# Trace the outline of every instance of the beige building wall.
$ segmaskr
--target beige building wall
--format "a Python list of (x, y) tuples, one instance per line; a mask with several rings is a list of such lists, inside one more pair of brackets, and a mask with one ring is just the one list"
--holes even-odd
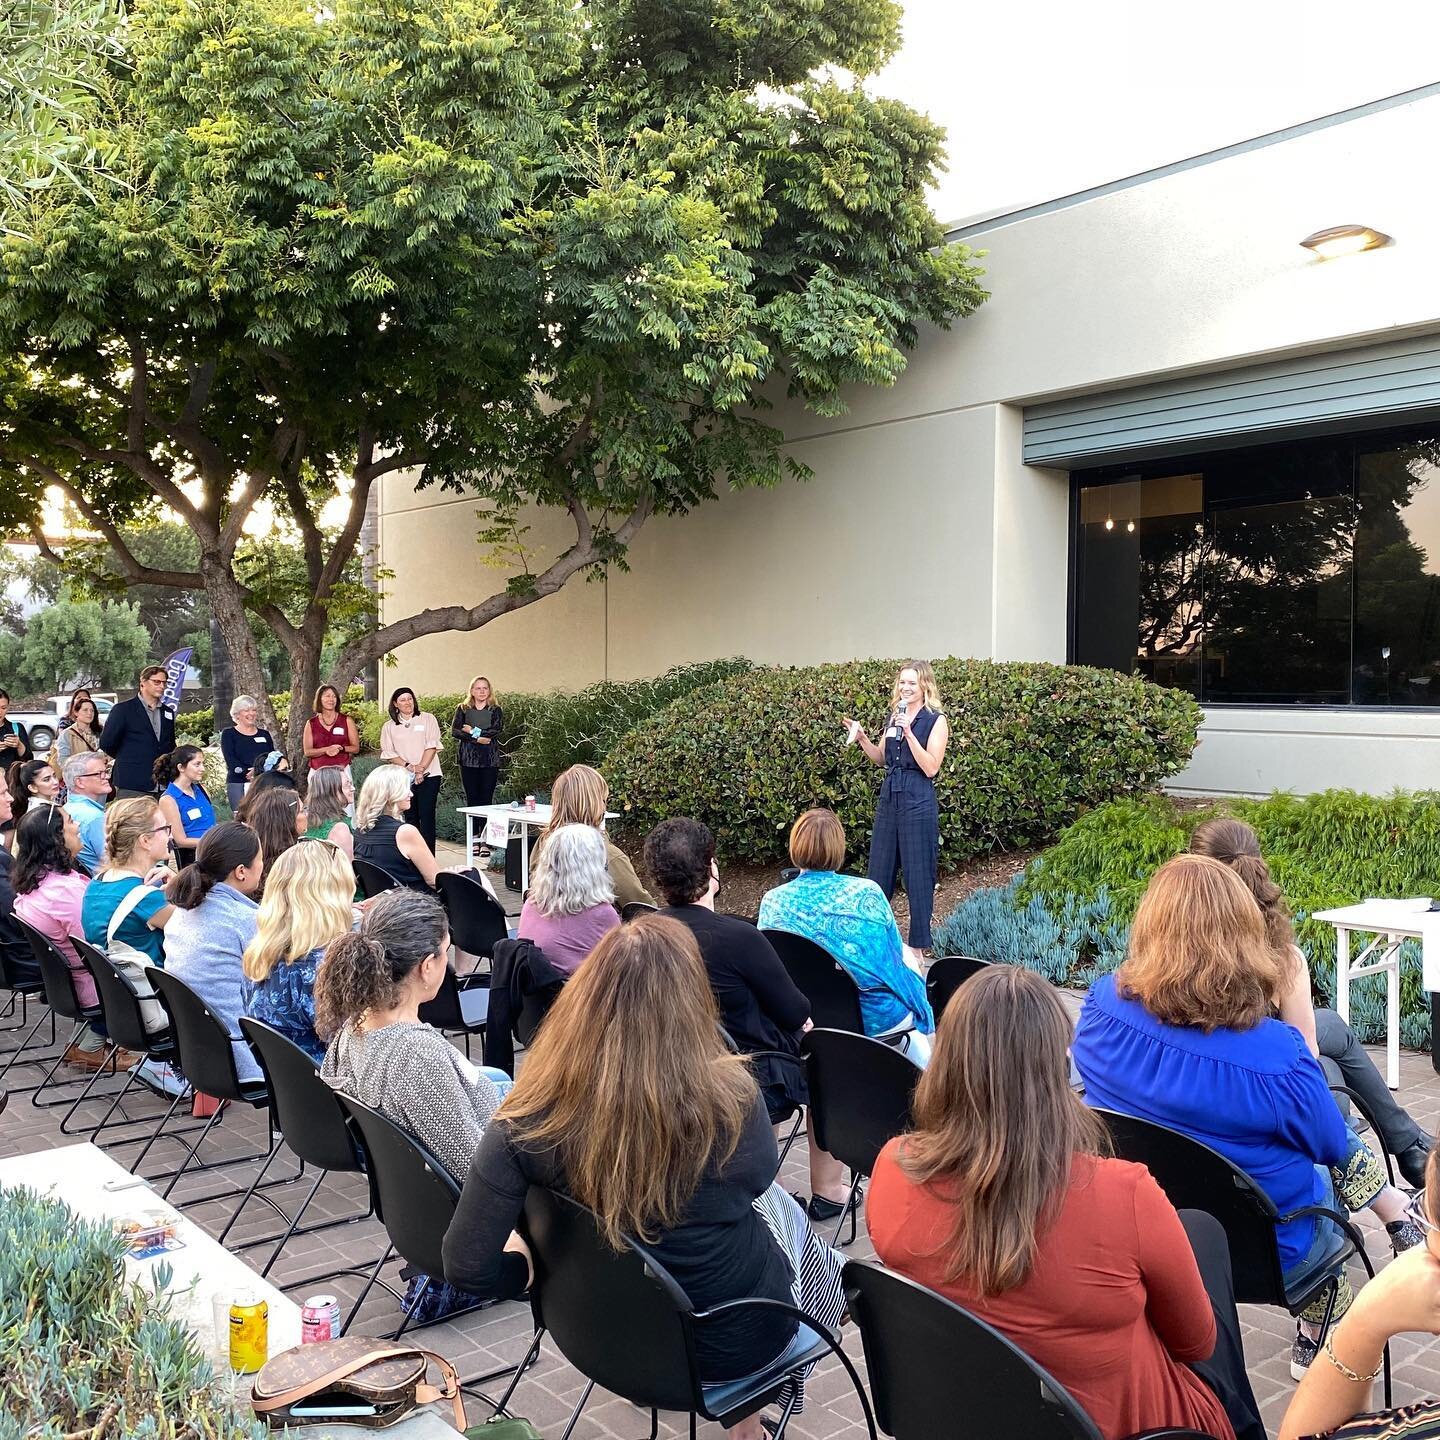
[[(1440, 98), (1428, 98), (1024, 217), (967, 238), (985, 250), (992, 301), (949, 333), (925, 332), (902, 380), (890, 390), (856, 390), (847, 416), (827, 421), (782, 406), (777, 413), (796, 454), (816, 470), (811, 483), (729, 495), (683, 519), (651, 521), (630, 552), (631, 572), (567, 590), (471, 635), (436, 636), (405, 647), (394, 675), (424, 691), (455, 690), (483, 669), (502, 693), (653, 673), (682, 661), (738, 654), (776, 664), (911, 653), (1064, 660), (1068, 588), (1068, 474), (1023, 465), (1020, 441), (1025, 403), (1440, 328), (1440, 190), (1416, 180), (1416, 162), (1440, 142)], [(1397, 784), (1440, 783), (1440, 774), (1411, 778), (1440, 740), (1440, 722), (1422, 714), (1377, 730), (1362, 717), (1212, 710), (1186, 788), (1253, 790), (1343, 782), (1385, 791)], [(474, 603), (503, 584), (503, 573), (486, 567), (474, 539), (474, 501), (413, 490), (407, 477), (390, 477), (382, 492), (382, 553), (396, 577), (388, 583), (387, 617), (442, 603)], [(1369, 224), (1395, 237), (1394, 246), (1338, 262), (1318, 263), (1297, 242), (1313, 230), (1348, 221)], [(569, 541), (563, 522), (532, 516), (537, 569)]]

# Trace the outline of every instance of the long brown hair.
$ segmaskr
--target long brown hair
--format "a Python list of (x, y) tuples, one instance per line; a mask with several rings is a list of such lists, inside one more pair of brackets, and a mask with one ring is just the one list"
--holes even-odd
[(1261, 852), (1257, 835), (1250, 825), (1232, 817), (1220, 816), (1203, 821), (1192, 833), (1190, 852), (1216, 859), (1234, 871), (1248, 887), (1260, 907), (1271, 947), (1288, 971), (1295, 963), (1295, 943), (1291, 917), (1280, 890), (1272, 878)]
[(519, 1142), (556, 1149), (570, 1194), (597, 1213), (605, 1237), (618, 1249), (625, 1234), (646, 1242), (679, 1223), (707, 1168), (730, 1158), (759, 1093), (744, 1059), (727, 1051), (720, 1032), (718, 1010), (691, 930), (674, 919), (652, 914), (608, 932), (564, 987), (534, 1041), (521, 1072), (500, 1113)]
[(1140, 902), (1132, 928), (1127, 956), (1116, 975), (1117, 987), (1165, 1023), (1209, 1031), (1219, 1028), (1249, 1029), (1271, 1013), (1288, 971), (1271, 950), (1263, 915), (1252, 893), (1236, 873), (1218, 860), (1185, 852), (1158, 868)]
[(609, 784), (598, 771), (588, 765), (576, 764), (563, 771), (554, 781), (551, 795), (552, 817), (542, 833), (542, 839), (564, 824), (576, 823), (602, 829), (609, 795)]
[(968, 981), (955, 995), (941, 1018), (931, 1061), (919, 1081), (914, 1102), (915, 1129), (901, 1143), (898, 1160), (902, 1171), (917, 1183), (935, 1186), (953, 1207), (953, 1225), (945, 1243), (946, 1279), (966, 1281), (987, 1297), (1022, 1285), (1032, 1269), (1040, 1235), (1055, 1221), (1069, 1188), (1074, 1156), (1110, 1154), (1109, 1134), (1097, 1115), (1069, 1088), (1066, 1053), (1073, 1032), (1069, 1016), (1049, 983), (1019, 966), (995, 965)]

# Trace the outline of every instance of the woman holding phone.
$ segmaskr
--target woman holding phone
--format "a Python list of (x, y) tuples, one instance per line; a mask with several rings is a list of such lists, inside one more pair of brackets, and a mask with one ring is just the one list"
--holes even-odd
[(935, 780), (945, 756), (949, 733), (931, 665), (915, 659), (900, 668), (892, 692), (892, 710), (879, 744), (871, 740), (861, 724), (845, 716), (848, 738), (858, 743), (868, 758), (885, 771), (875, 816), (868, 874), (889, 899), (893, 895), (898, 871), (903, 870), (909, 913), (907, 953), (914, 963), (931, 944), (931, 921), (938, 868), (939, 832)]

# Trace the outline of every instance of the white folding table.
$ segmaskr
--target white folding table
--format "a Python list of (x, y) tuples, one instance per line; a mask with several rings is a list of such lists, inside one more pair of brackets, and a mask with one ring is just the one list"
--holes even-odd
[[(1399, 1086), (1400, 1004), (1400, 950), (1405, 939), (1417, 940), (1422, 946), (1423, 988), (1428, 991), (1440, 991), (1440, 912), (1428, 912), (1428, 901), (1372, 899), (1356, 904), (1315, 912), (1312, 917), (1336, 927), (1336, 1010), (1348, 1024), (1350, 1016), (1350, 981), (1373, 973), (1386, 975), (1387, 1032), (1386, 1083), (1393, 1090)], [(1356, 934), (1371, 937), (1352, 959), (1351, 937)]]
[[(552, 805), (538, 803), (533, 810), (512, 804), (456, 807), (466, 820), (466, 858), (473, 855), (476, 822), (507, 821), (507, 838), (510, 825), (518, 826), (518, 833), (523, 841), (520, 852), (521, 896), (528, 892), (530, 839), (529, 830), (533, 827), (542, 828), (549, 824), (553, 813)], [(606, 820), (616, 818), (618, 812), (606, 812)]]

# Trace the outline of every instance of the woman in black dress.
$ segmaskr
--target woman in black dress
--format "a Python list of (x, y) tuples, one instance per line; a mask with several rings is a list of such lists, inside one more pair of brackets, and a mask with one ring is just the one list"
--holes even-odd
[(497, 781), (500, 755), (499, 741), (503, 726), (503, 712), (486, 677), (478, 675), (471, 683), (466, 702), (459, 706), (452, 721), (452, 735), (456, 738), (462, 783), (467, 807), (492, 804)]

